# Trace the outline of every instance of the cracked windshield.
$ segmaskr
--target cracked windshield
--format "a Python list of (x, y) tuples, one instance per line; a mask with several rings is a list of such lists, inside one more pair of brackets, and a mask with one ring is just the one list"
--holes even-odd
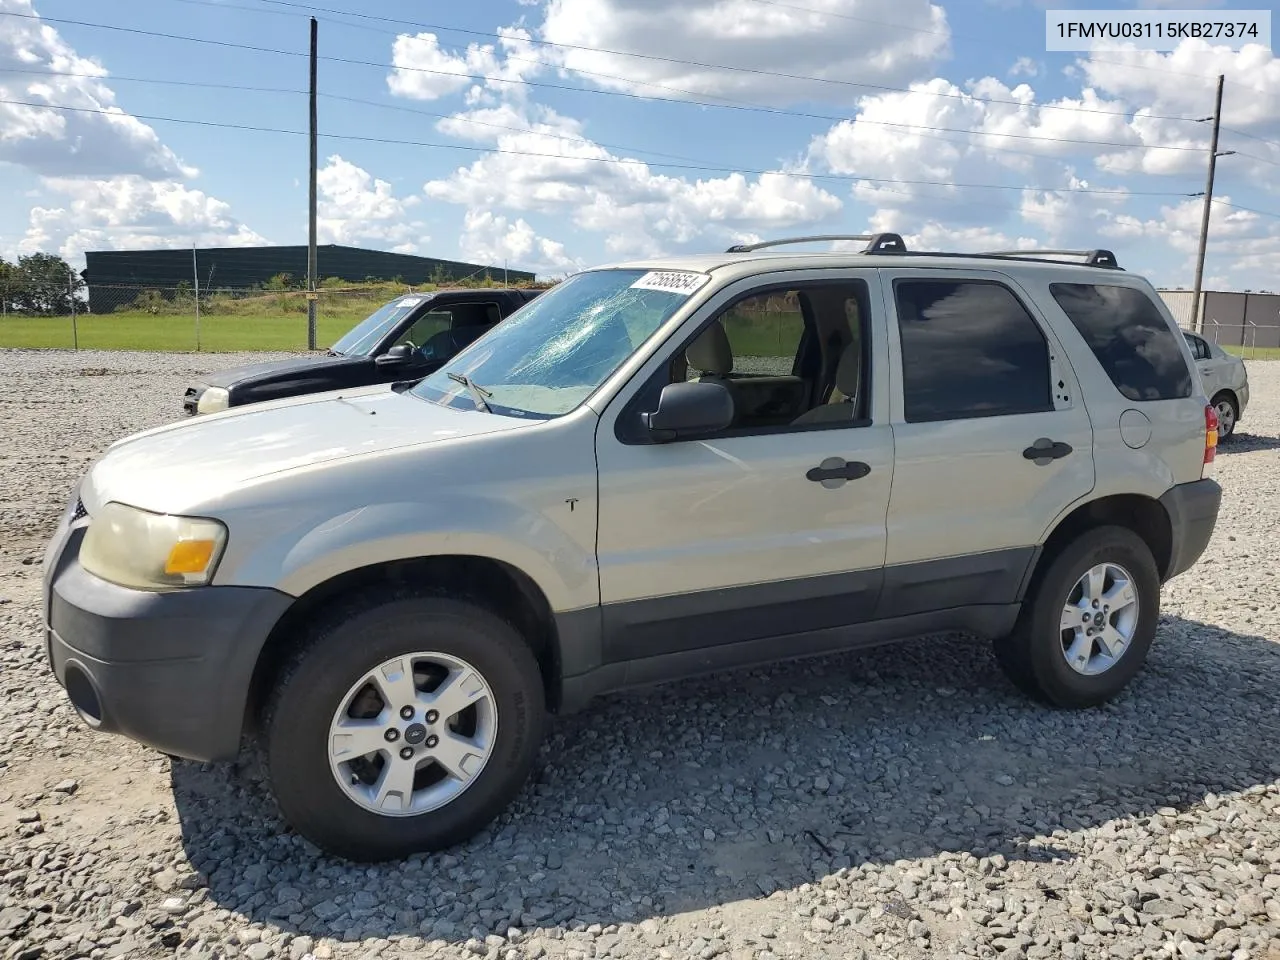
[[(550, 418), (573, 410), (616, 370), (663, 322), (670, 318), (705, 277), (698, 274), (649, 273), (642, 270), (604, 270), (578, 274), (539, 297), (449, 364), (419, 383), (410, 393), (435, 402), (464, 409), (485, 409), (500, 415)], [(477, 393), (485, 402), (477, 404)]]

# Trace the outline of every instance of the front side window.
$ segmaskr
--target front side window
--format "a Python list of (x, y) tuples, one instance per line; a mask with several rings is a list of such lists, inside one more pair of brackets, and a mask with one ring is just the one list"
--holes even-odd
[(434, 309), (420, 316), (397, 340), (397, 344), (407, 344), (422, 352), (423, 357), (430, 360), (448, 360), (501, 321), (501, 312), (497, 304), (478, 302), (454, 304)]
[(411, 312), (422, 304), (427, 297), (421, 296), (405, 296), (384, 304), (354, 327), (330, 348), (335, 353), (351, 357), (369, 356), (378, 344)]
[(1011, 290), (999, 283), (987, 281), (899, 280), (895, 288), (901, 346), (905, 421), (922, 422), (1030, 413), (1052, 410), (1050, 362), (1047, 343), (1035, 321)]
[(429, 311), (418, 318), (412, 324), (398, 339), (396, 345), (406, 344), (418, 348), (423, 347), (433, 336), (450, 330), (453, 325), (453, 315), (448, 309)]
[(1050, 292), (1085, 341), (1120, 393), (1129, 400), (1146, 401), (1191, 397), (1192, 378), (1175, 334), (1150, 298), (1139, 289), (1118, 285), (1054, 283), (1050, 285)]
[(675, 350), (667, 366), (656, 373), (631, 401), (632, 414), (620, 419), (619, 437), (629, 443), (649, 443), (649, 433), (639, 427), (639, 412), (655, 410), (664, 387), (682, 381), (713, 382), (724, 386), (733, 400), (734, 420), (719, 436), (734, 436), (866, 423), (869, 413), (869, 288), (863, 279), (811, 281), (791, 287), (772, 287), (747, 294), (723, 307)]
[[(720, 315), (719, 321), (725, 333), (732, 360), (732, 368), (724, 374), (784, 376), (792, 375), (805, 327), (798, 290), (779, 290), (748, 297), (738, 301)], [(689, 366), (688, 379), (696, 379), (702, 372)]]
[[(579, 273), (533, 300), (410, 391), (421, 398), (461, 409), (487, 409), (500, 415), (548, 418), (570, 412), (585, 400), (707, 280), (706, 275), (679, 271), (653, 273), (640, 270), (602, 270)], [(450, 374), (468, 378), (474, 390), (456, 381)], [(484, 400), (483, 407), (476, 402), (477, 392)]]

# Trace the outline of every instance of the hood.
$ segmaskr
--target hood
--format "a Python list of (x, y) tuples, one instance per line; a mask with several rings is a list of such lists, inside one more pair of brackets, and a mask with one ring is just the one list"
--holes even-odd
[(333, 356), (323, 354), (315, 356), (303, 356), (274, 361), (263, 362), (237, 367), (214, 371), (199, 378), (199, 382), (208, 386), (227, 388), (248, 380), (267, 379), (280, 374), (292, 375), (310, 370), (325, 369), (351, 364), (367, 362), (367, 358), (355, 357)]
[(156, 512), (181, 512), (216, 498), (219, 494), (267, 475), (347, 458), (366, 456), (406, 447), (447, 441), (528, 426), (538, 422), (450, 408), (382, 387), (317, 395), (235, 409), (161, 427), (117, 441), (93, 466), (85, 480), (82, 498), (90, 513), (112, 499)]

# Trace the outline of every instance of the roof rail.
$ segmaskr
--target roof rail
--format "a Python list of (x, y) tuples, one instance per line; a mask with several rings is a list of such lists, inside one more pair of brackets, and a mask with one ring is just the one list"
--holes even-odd
[(906, 253), (907, 249), (902, 237), (895, 233), (878, 233), (867, 235), (829, 235), (788, 238), (732, 246), (725, 252), (732, 253), (747, 253), (778, 245), (812, 242), (847, 241), (866, 241), (867, 245), (861, 252), (867, 254), (883, 254)]
[(986, 256), (1040, 258), (1051, 256), (1075, 256), (1084, 258), (1085, 265), (1110, 268), (1119, 268), (1118, 262), (1115, 255), (1112, 251), (1104, 249), (1082, 250), (1066, 249), (1025, 249), (1012, 251), (987, 251), (976, 256)]

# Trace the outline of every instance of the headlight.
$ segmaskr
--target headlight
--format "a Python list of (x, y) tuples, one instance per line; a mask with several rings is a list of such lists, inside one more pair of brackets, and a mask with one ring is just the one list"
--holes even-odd
[(209, 387), (202, 393), (197, 403), (197, 413), (202, 414), (218, 412), (229, 408), (229, 391), (223, 388)]
[(125, 586), (147, 589), (201, 585), (210, 582), (226, 543), (227, 531), (221, 523), (213, 520), (152, 513), (111, 501), (93, 516), (80, 549), (80, 562), (86, 570), (105, 580)]

